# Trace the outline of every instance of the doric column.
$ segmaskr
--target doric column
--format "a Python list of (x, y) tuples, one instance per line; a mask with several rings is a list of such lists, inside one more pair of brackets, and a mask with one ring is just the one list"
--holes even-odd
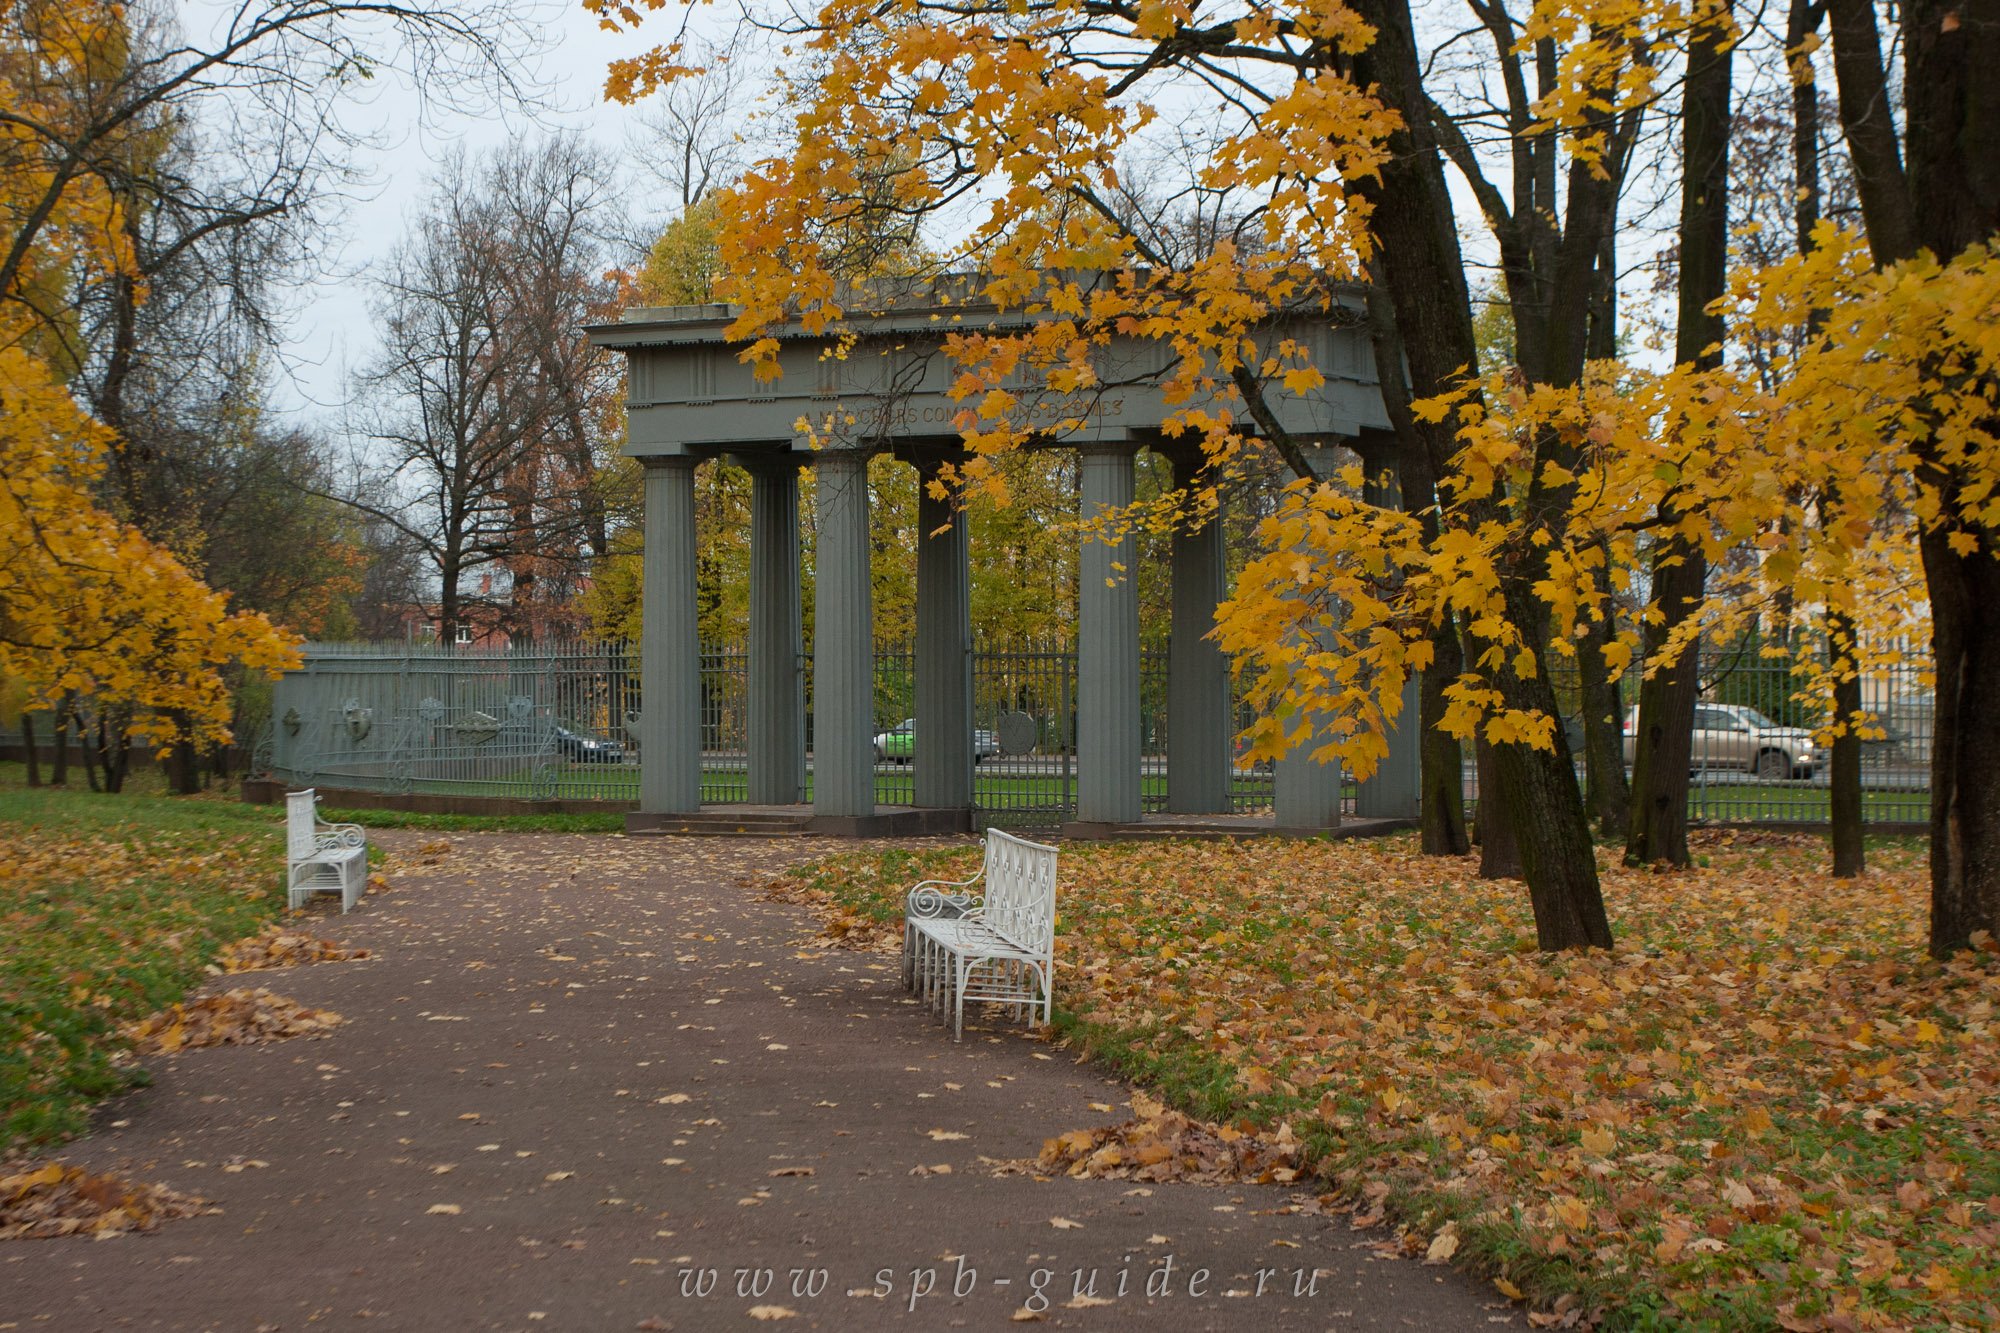
[(804, 800), (805, 780), (804, 682), (801, 669), (802, 641), (797, 464), (789, 454), (744, 460), (752, 479), (748, 660), (748, 800), (754, 804), (794, 804)]
[[(1387, 725), (1388, 751), (1371, 777), (1357, 784), (1356, 815), (1363, 818), (1417, 818), (1420, 810), (1420, 680), (1414, 673), (1404, 686), (1401, 713)], [(1400, 490), (1393, 467), (1393, 449), (1377, 447), (1364, 452), (1363, 500), (1374, 506), (1400, 508)]]
[(813, 807), (817, 816), (864, 817), (874, 814), (873, 731), (873, 656), (867, 456), (865, 451), (827, 449), (817, 455), (817, 536), (815, 584)]
[[(1118, 538), (1105, 531), (1087, 538), (1080, 554), (1078, 625), (1079, 644), (1077, 697), (1078, 821), (1086, 823), (1133, 823), (1141, 816), (1138, 600), (1135, 578), (1136, 542), (1129, 532)], [(1130, 446), (1094, 445), (1080, 449), (1081, 516), (1086, 520), (1131, 506), (1134, 496), (1134, 458)]]
[(926, 462), (919, 469), (915, 690), (914, 801), (918, 807), (969, 808), (973, 794), (971, 635), (967, 525), (964, 511), (947, 499), (933, 499), (928, 488), (939, 472), (937, 462)]
[(1301, 745), (1277, 760), (1273, 775), (1273, 802), (1274, 824), (1279, 830), (1303, 832), (1335, 829), (1340, 826), (1342, 769), (1337, 759), (1322, 763), (1312, 760), (1311, 753), (1321, 742), (1314, 740)]
[(701, 802), (701, 678), (696, 606), (697, 580), (694, 487), (695, 459), (688, 457), (645, 458), (645, 498), (641, 651), (641, 812), (647, 814), (698, 814)]
[[(1319, 715), (1313, 714), (1307, 716), (1311, 738), (1278, 759), (1273, 767), (1273, 821), (1278, 830), (1304, 833), (1336, 829), (1341, 824), (1342, 766), (1337, 759), (1321, 763), (1310, 757), (1322, 742)], [(1325, 480), (1327, 473), (1316, 467), (1316, 472)], [(1323, 462), (1330, 468), (1334, 460), (1326, 457)]]
[[(1226, 590), (1226, 575), (1222, 517), (1220, 506), (1203, 527), (1191, 532), (1176, 530), (1171, 543), (1171, 625), (1168, 661), (1167, 728), (1167, 811), (1182, 814), (1231, 812), (1232, 735), (1231, 694), (1228, 661), (1220, 648), (1208, 635), (1214, 624), (1214, 613)], [(1174, 459), (1176, 485), (1187, 485), (1192, 478), (1192, 457), (1183, 453)]]

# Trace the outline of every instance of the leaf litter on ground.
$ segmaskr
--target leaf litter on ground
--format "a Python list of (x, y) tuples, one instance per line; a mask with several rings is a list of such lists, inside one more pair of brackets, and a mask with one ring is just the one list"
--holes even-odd
[(152, 1230), (164, 1219), (193, 1216), (213, 1211), (204, 1200), (180, 1194), (157, 1185), (133, 1183), (113, 1174), (93, 1174), (80, 1167), (53, 1163), (37, 1165), (15, 1163), (12, 1173), (0, 1173), (0, 1240), (43, 1239), (80, 1235), (101, 1237)]
[(225, 946), (209, 969), (212, 974), (231, 974), (322, 962), (360, 960), (371, 956), (366, 948), (350, 948), (279, 923), (272, 923), (259, 933)]
[(250, 1045), (325, 1034), (345, 1020), (332, 1010), (314, 1009), (264, 989), (237, 988), (174, 1005), (131, 1026), (126, 1033), (140, 1052), (170, 1054), (181, 1050), (220, 1045)]
[[(2000, 948), (1983, 935), (1976, 950), (1939, 963), (1924, 948), (1929, 872), (1920, 849), (1879, 846), (1866, 877), (1831, 880), (1822, 838), (1762, 831), (1700, 831), (1697, 869), (1672, 874), (1599, 860), (1619, 947), (1612, 953), (1539, 954), (1523, 887), (1478, 879), (1474, 859), (1420, 857), (1411, 839), (1115, 844), (1065, 847), (1058, 905), (1058, 1000), (1070, 1035), (1214, 1122), (1293, 1126), (1306, 1165), (1368, 1214), (1384, 1207), (1422, 1255), (1450, 1225), (1452, 1256), (1539, 1300), (1537, 1323), (1572, 1324), (1601, 1312), (1672, 1322), (1811, 1329), (2000, 1327), (2000, 1021)], [(918, 878), (965, 878), (980, 855), (968, 848), (840, 854), (787, 874), (770, 893), (820, 908), (822, 943), (889, 951), (899, 946), (901, 893)], [(1087, 1159), (1113, 1142), (1081, 1130), (1071, 1150)]]

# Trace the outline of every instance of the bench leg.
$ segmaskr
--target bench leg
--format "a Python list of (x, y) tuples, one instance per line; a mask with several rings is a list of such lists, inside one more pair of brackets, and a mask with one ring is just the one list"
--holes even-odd
[(973, 963), (970, 957), (964, 956), (957, 959), (954, 1018), (954, 1042), (962, 1042), (963, 1016), (966, 992)]

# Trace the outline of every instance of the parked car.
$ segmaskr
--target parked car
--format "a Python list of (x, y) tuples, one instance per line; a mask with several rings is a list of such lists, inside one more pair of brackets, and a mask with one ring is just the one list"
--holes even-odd
[[(1717, 769), (1746, 771), (1766, 780), (1809, 777), (1828, 759), (1824, 750), (1815, 746), (1811, 731), (1778, 724), (1754, 708), (1744, 705), (1698, 703), (1695, 710), (1690, 758), (1690, 770)], [(1624, 754), (1628, 765), (1635, 759), (1638, 709), (1634, 707), (1627, 715), (1624, 730)]]
[(557, 752), (570, 761), (580, 763), (618, 764), (624, 762), (625, 750), (619, 742), (603, 738), (556, 723), (552, 729)]
[[(905, 719), (896, 726), (873, 737), (874, 756), (877, 762), (888, 761), (908, 764), (914, 757), (915, 719)], [(973, 755), (975, 764), (1000, 753), (993, 731), (986, 728), (976, 728), (973, 733)]]

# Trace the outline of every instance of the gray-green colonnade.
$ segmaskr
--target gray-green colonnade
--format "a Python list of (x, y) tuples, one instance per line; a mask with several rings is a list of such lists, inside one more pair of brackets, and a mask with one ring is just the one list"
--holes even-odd
[[(1001, 311), (938, 285), (900, 295), (886, 312), (848, 320), (858, 339), (839, 356), (825, 336), (780, 332), (780, 378), (758, 382), (723, 333), (737, 312), (726, 305), (628, 309), (618, 323), (591, 329), (593, 341), (627, 354), (628, 454), (645, 464), (640, 807), (633, 828), (666, 827), (700, 812), (702, 769), (694, 470), (702, 460), (727, 456), (752, 476), (748, 681), (748, 802), (754, 806), (801, 806), (806, 796), (806, 769), (797, 470), (817, 469), (812, 826), (827, 833), (942, 832), (970, 827), (974, 770), (968, 541), (964, 514), (919, 488), (916, 613), (914, 811), (878, 811), (875, 786), (868, 458), (885, 450), (915, 466), (926, 481), (963, 454), (941, 341), (951, 331), (1021, 327), (1035, 316)], [(1102, 833), (1141, 823), (1140, 646), (1134, 539), (1084, 539), (1079, 572), (1075, 820), (1070, 833)], [(1228, 662), (1207, 635), (1226, 579), (1220, 519), (1173, 538), (1168, 683), (1167, 811), (1172, 818), (1228, 815), (1234, 754)], [(1100, 385), (1087, 394), (1058, 395), (1025, 378), (1009, 385), (1021, 421), (1049, 427), (1042, 446), (1077, 450), (1084, 516), (1132, 502), (1137, 449), (1154, 448), (1179, 470), (1192, 460), (1160, 433), (1167, 352), (1149, 341), (1114, 339), (1095, 361)], [(1308, 345), (1326, 383), (1303, 395), (1270, 387), (1266, 399), (1285, 429), (1334, 467), (1353, 448), (1374, 471), (1392, 461), (1365, 328), (1317, 319), (1283, 331)], [(1296, 754), (1276, 765), (1273, 828), (1314, 833), (1340, 824), (1340, 768)], [(1417, 813), (1414, 725), (1393, 739), (1389, 761), (1358, 790), (1358, 815), (1401, 820)]]

